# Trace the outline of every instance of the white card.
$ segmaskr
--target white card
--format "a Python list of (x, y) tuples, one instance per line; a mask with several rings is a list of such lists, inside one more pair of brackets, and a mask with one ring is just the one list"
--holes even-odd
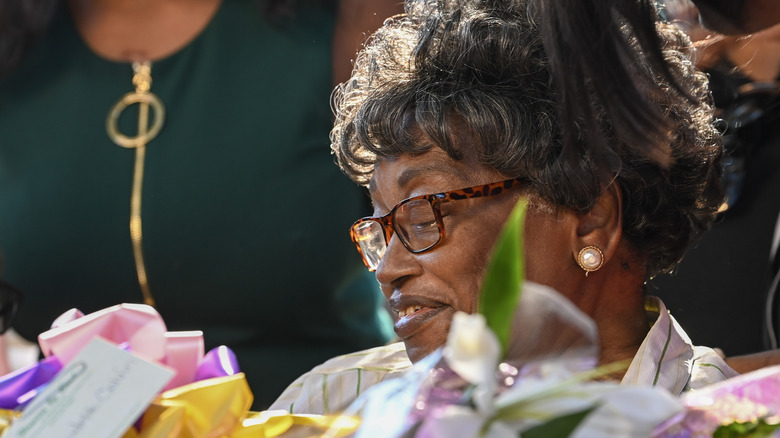
[(22, 416), (15, 420), (7, 431), (3, 434), (3, 438), (30, 438), (47, 437), (70, 438), (120, 438), (145, 410), (158, 393), (173, 376), (175, 371), (145, 360), (96, 337), (76, 356), (24, 410)]

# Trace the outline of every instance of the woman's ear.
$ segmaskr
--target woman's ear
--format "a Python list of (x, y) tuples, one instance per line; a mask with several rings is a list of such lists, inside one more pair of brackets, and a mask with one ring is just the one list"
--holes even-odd
[(577, 237), (573, 240), (577, 247), (573, 248), (575, 259), (582, 248), (593, 246), (599, 249), (603, 255), (605, 264), (613, 256), (622, 237), (622, 192), (617, 182), (613, 181), (603, 189), (590, 211), (579, 215), (579, 222), (577, 228)]

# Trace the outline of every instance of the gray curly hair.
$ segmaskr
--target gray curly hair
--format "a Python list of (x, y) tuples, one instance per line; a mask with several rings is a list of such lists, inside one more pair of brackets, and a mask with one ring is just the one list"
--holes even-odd
[[(634, 64), (630, 68), (655, 78), (652, 86), (642, 85), (642, 90), (666, 121), (661, 135), (648, 135), (642, 145), (619, 134), (613, 114), (595, 97), (590, 104), (600, 140), (597, 144), (584, 141), (567, 148), (561, 134), (563, 125), (569, 122), (582, 138), (590, 136), (574, 121), (560, 119), (559, 84), (554, 80), (539, 24), (539, 12), (531, 0), (407, 0), (406, 14), (390, 19), (373, 35), (357, 58), (351, 79), (334, 91), (333, 102), (336, 119), (331, 135), (331, 147), (341, 168), (354, 182), (364, 185), (370, 180), (377, 162), (387, 157), (421, 153), (432, 146), (415, 141), (416, 128), (454, 159), (462, 159), (464, 152), (455, 147), (451, 136), (455, 126), (467, 128), (478, 140), (475, 153), (480, 162), (510, 177), (521, 176), (529, 180), (528, 188), (551, 204), (581, 212), (589, 211), (605, 185), (615, 180), (623, 192), (623, 234), (635, 250), (646, 260), (648, 277), (670, 270), (680, 259), (691, 242), (711, 225), (723, 197), (719, 185), (721, 148), (713, 117), (706, 77), (690, 62), (691, 41), (676, 28), (660, 23), (654, 24), (668, 72), (657, 74), (627, 25), (621, 25)], [(583, 84), (592, 90), (594, 80), (585, 77)], [(593, 62), (610, 63), (618, 60), (600, 59)]]

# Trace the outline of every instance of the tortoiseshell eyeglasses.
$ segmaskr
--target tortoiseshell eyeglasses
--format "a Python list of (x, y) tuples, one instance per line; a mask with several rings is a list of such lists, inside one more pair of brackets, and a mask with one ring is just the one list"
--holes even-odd
[(397, 233), (405, 248), (412, 253), (420, 253), (430, 250), (443, 240), (446, 234), (440, 209), (442, 203), (472, 198), (494, 196), (502, 193), (522, 182), (524, 178), (513, 178), (502, 181), (440, 193), (416, 196), (401, 201), (386, 215), (379, 217), (366, 217), (355, 222), (350, 229), (351, 237), (362, 257), (365, 264), (370, 271), (376, 271), (393, 234)]

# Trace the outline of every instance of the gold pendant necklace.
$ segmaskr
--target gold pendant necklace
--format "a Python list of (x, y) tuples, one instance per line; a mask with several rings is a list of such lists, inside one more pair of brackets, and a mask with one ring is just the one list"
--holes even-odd
[[(145, 151), (147, 143), (156, 137), (163, 125), (165, 114), (164, 106), (158, 97), (150, 91), (152, 80), (150, 62), (134, 62), (132, 66), (134, 71), (132, 82), (136, 91), (125, 94), (112, 108), (106, 120), (106, 129), (109, 137), (118, 145), (125, 148), (135, 148), (136, 154), (131, 199), (130, 226), (130, 235), (132, 243), (137, 276), (145, 304), (154, 306), (155, 302), (149, 287), (143, 255), (142, 246), (143, 239), (141, 213), (143, 176), (144, 172)], [(135, 137), (126, 136), (118, 130), (118, 121), (121, 114), (131, 104), (139, 104), (138, 131)], [(149, 111), (150, 105), (155, 113), (154, 122), (149, 129)]]

